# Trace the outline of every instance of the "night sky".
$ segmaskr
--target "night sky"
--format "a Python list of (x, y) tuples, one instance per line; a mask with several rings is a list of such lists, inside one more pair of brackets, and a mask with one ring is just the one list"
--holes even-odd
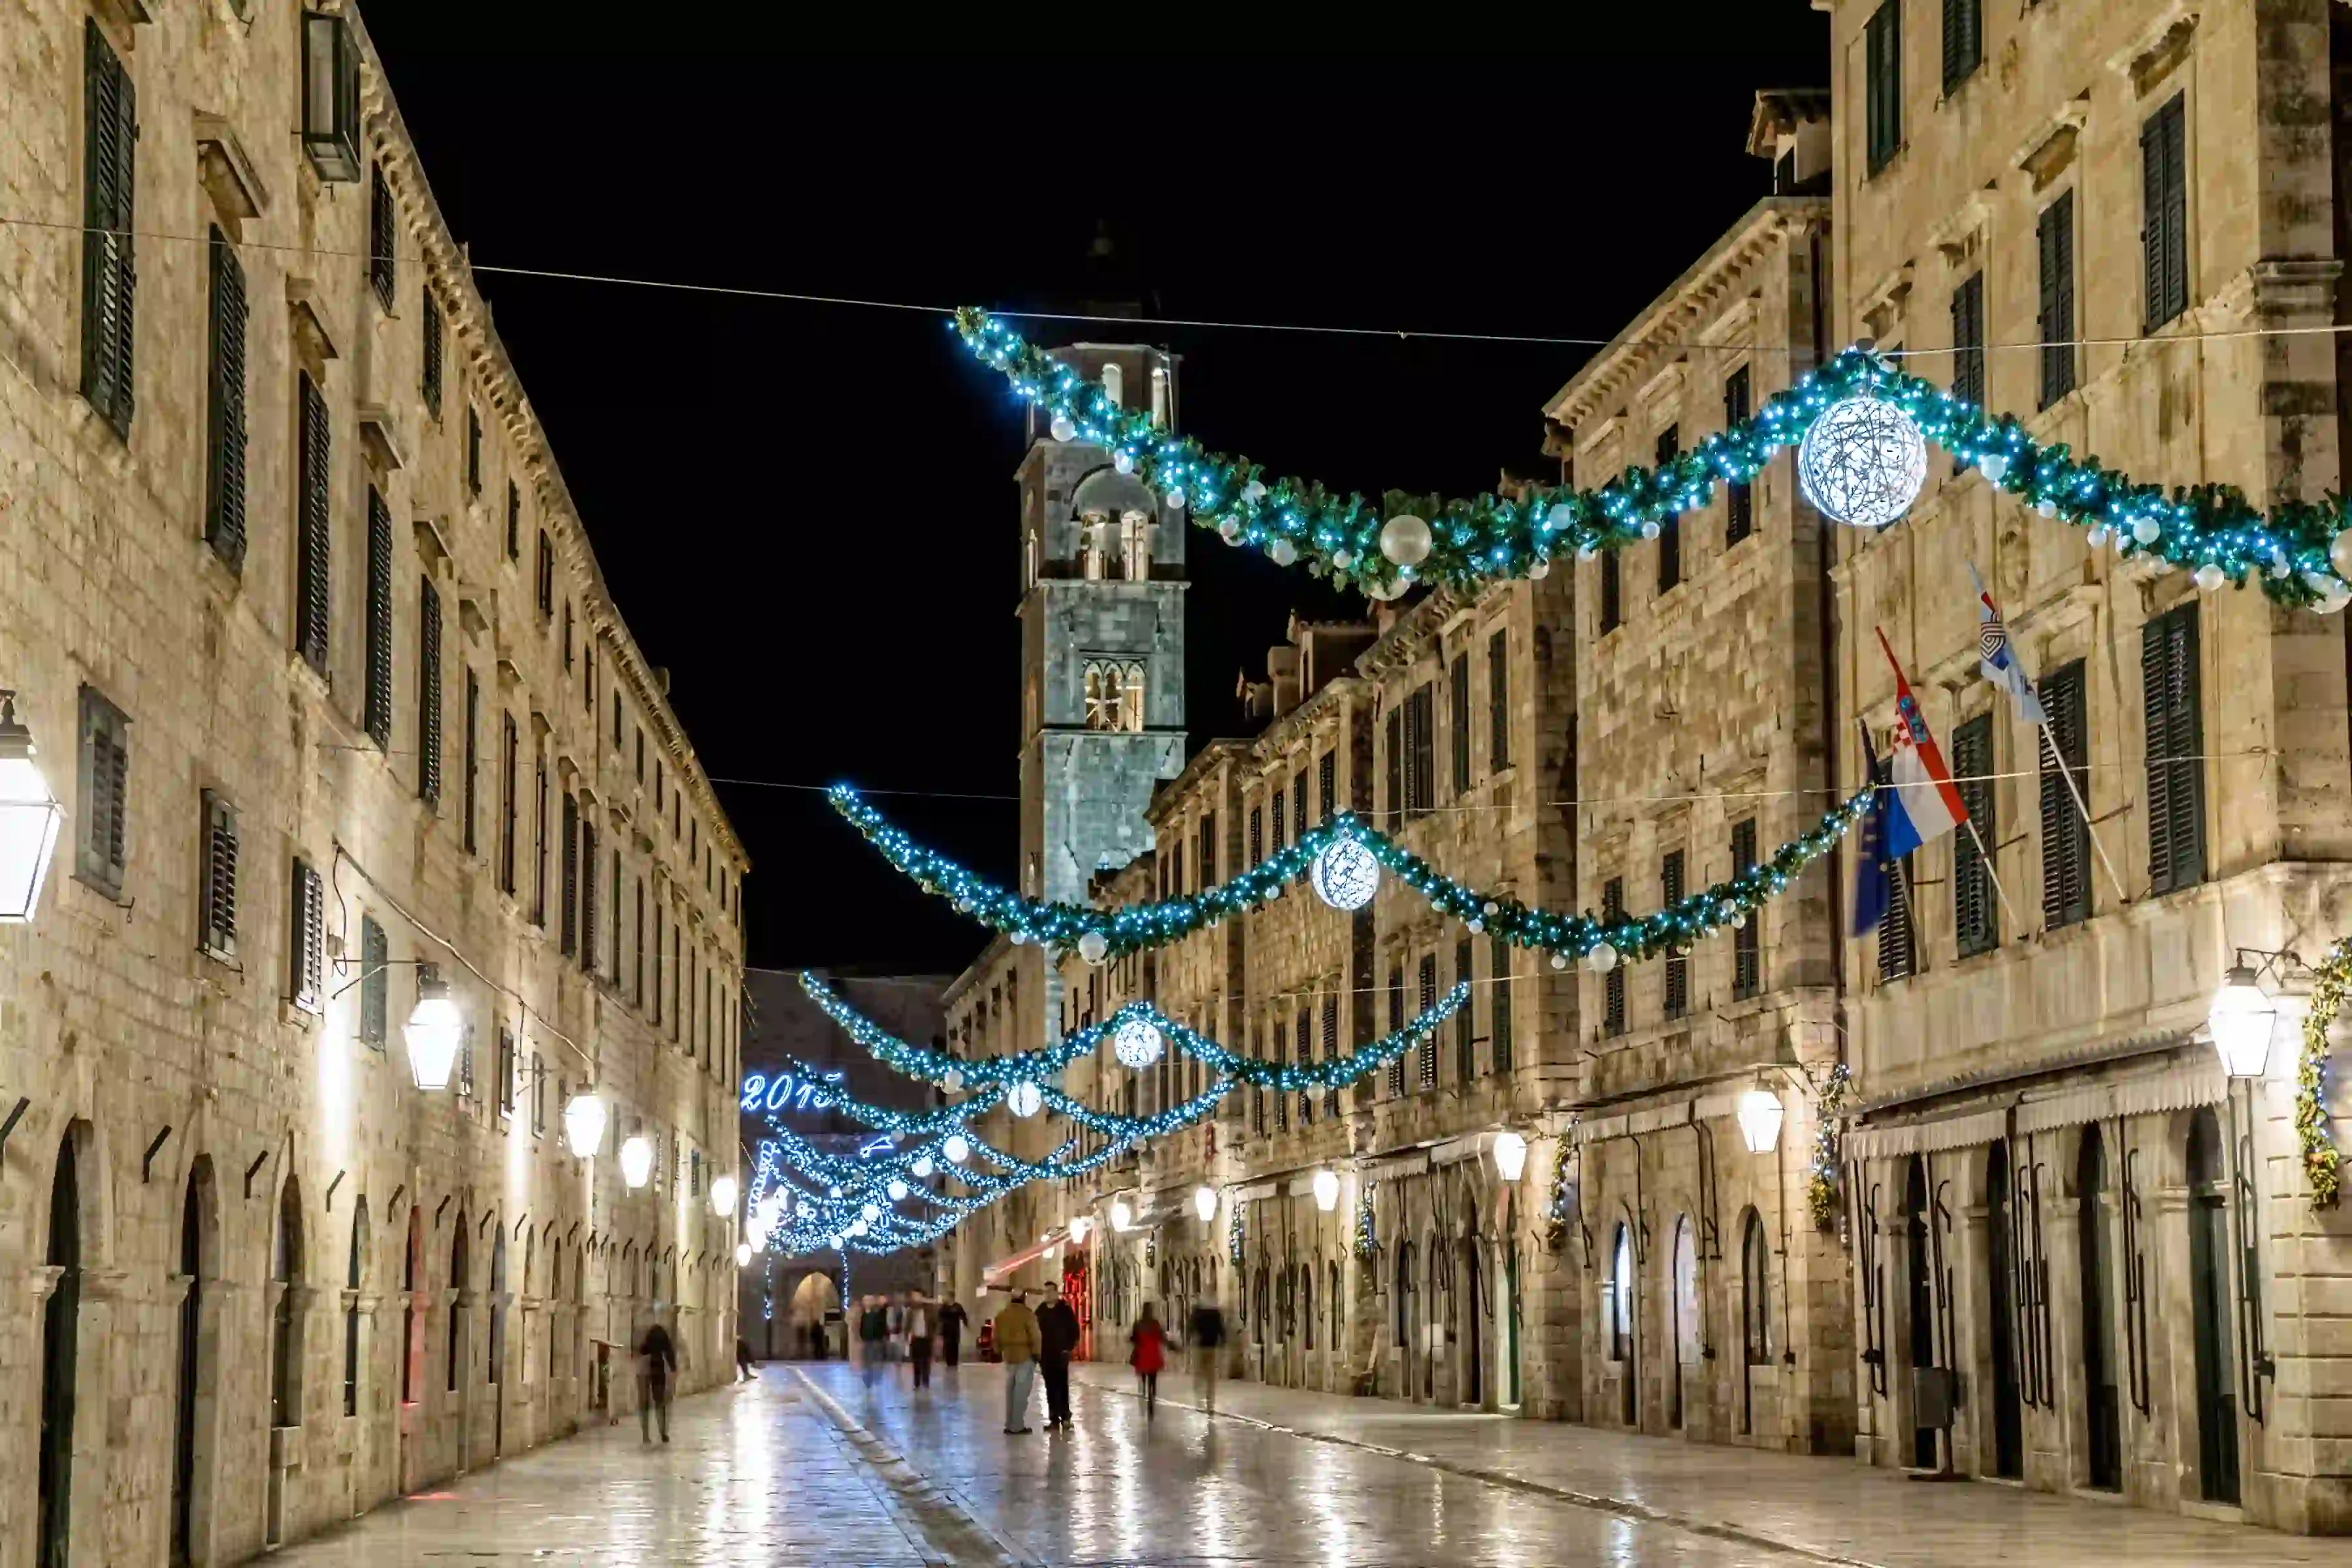
[[(362, 7), (439, 202), (477, 263), (920, 303), (1070, 310), (1106, 297), (1143, 298), (1158, 318), (1607, 338), (1674, 279), (1769, 186), (1769, 164), (1743, 152), (1754, 89), (1827, 80), (1826, 18), (1802, 5), (1691, 6), (1654, 34), (1583, 31), (1487, 55), (1358, 60), (1020, 52), (967, 58), (815, 50), (696, 14), (691, 33), (661, 36), (639, 7), (486, 21), (479, 1), (382, 0)], [(1018, 405), (934, 315), (484, 274), (479, 278), (639, 646), (672, 673), (672, 701), (714, 778), (1007, 795), (1018, 783)], [(1041, 342), (1144, 337), (1180, 351), (1182, 424), (1206, 443), (1344, 488), (1466, 493), (1540, 467), (1540, 405), (1587, 356), (1585, 348), (1149, 325), (1129, 329), (1030, 322)], [(896, 876), (812, 790), (717, 785), (755, 865), (746, 889), (751, 963), (954, 972), (985, 934)], [(1192, 532), (1187, 716), (1194, 746), (1237, 728), (1234, 679), (1280, 639), (1287, 613), (1348, 613), (1319, 583)], [(1018, 831), (1011, 800), (904, 797), (879, 802), (917, 837), (1009, 879)], [(1114, 241), (1108, 267), (1089, 254), (1098, 232)]]

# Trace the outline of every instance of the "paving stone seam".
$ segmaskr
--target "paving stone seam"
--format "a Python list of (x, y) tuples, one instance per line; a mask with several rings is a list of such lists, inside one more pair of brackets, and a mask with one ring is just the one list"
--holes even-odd
[(913, 1535), (947, 1568), (1048, 1568), (1044, 1560), (1024, 1552), (995, 1531), (952, 1491), (935, 1483), (886, 1439), (861, 1422), (804, 1372), (795, 1366), (790, 1369), (810, 1398), (855, 1448), (863, 1463), (893, 1492), (908, 1517)]
[[(1482, 1483), (1743, 1545), (1760, 1546), (1836, 1568), (1888, 1568), (1881, 1562), (1844, 1554), (1769, 1532), (1658, 1508), (1633, 1500), (1588, 1492), (1532, 1480), (1523, 1477), (1360, 1439), (1277, 1423), (1226, 1410), (1206, 1411), (1202, 1405), (1160, 1395), (1157, 1402), (1162, 1406), (1192, 1410), (1212, 1419), (1228, 1419), (1266, 1431), (1338, 1446), (1417, 1464)], [(1140, 1398), (1138, 1394), (1088, 1378), (1080, 1383), (1098, 1393), (1124, 1398)]]

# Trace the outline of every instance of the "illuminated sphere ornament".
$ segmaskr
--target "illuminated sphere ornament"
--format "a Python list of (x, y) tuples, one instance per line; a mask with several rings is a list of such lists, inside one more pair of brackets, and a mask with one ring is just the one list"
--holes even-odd
[(1099, 931), (1090, 930), (1081, 935), (1076, 945), (1079, 955), (1089, 965), (1100, 965), (1108, 955), (1108, 940)]
[(919, 1155), (912, 1163), (910, 1168), (911, 1173), (917, 1179), (926, 1179), (931, 1175), (935, 1167), (934, 1163), (929, 1155)]
[(1122, 449), (1114, 454), (1114, 467), (1117, 472), (1123, 476), (1132, 474), (1135, 465), (1135, 457), (1130, 453)]
[(1606, 942), (1599, 943), (1585, 955), (1585, 963), (1590, 972), (1604, 974), (1615, 968), (1620, 957), (1614, 946)]
[(1390, 562), (1402, 566), (1415, 566), (1427, 558), (1433, 546), (1433, 536), (1428, 521), (1406, 512), (1391, 519), (1382, 526), (1379, 539), (1381, 552)]
[(1075, 439), (1076, 433), (1075, 423), (1066, 415), (1056, 414), (1052, 418), (1049, 428), (1053, 440), (1066, 443)]
[(1983, 453), (1977, 459), (1977, 466), (1987, 480), (1998, 485), (2005, 476), (2010, 466), (2010, 459), (2006, 454), (1995, 451)]
[(1864, 392), (1835, 402), (1814, 421), (1801, 440), (1797, 461), (1799, 482), (1807, 500), (1826, 517), (1858, 527), (1881, 528), (1901, 518), (1916, 499), (1927, 474), (1926, 444), (1917, 424), (1900, 406)]
[(1025, 1118), (1035, 1115), (1042, 1106), (1042, 1094), (1038, 1085), (1027, 1082), (1013, 1084), (1007, 1094), (1006, 1102), (1009, 1110), (1017, 1117)]
[(839, 1251), (843, 1247), (845, 1238), (843, 1235), (837, 1233), (827, 1236), (826, 1244), (831, 1250)]
[(2227, 580), (2226, 575), (2219, 565), (2209, 563), (2198, 567), (2193, 574), (2196, 584), (2200, 591), (2208, 593), (2216, 592), (2223, 586)]
[(1288, 566), (1296, 563), (1297, 553), (1296, 545), (1287, 538), (1277, 538), (1270, 547), (1267, 553), (1276, 565)]
[(2337, 574), (2347, 580), (2352, 580), (2352, 527), (2336, 534), (2330, 547), (2330, 560)]
[(861, 1206), (861, 1218), (869, 1225), (880, 1218), (882, 1211), (878, 1205), (869, 1202)]
[(960, 1068), (950, 1068), (941, 1081), (942, 1088), (949, 1093), (960, 1092), (964, 1088), (964, 1077)]
[(1367, 597), (1377, 602), (1391, 602), (1402, 596), (1409, 590), (1410, 584), (1405, 579), (1397, 578), (1364, 584), (1362, 590)]
[(893, 1178), (888, 1183), (886, 1190), (890, 1199), (894, 1202), (903, 1201), (908, 1194), (910, 1189), (903, 1180)]
[(1140, 1070), (1152, 1065), (1161, 1057), (1166, 1043), (1160, 1028), (1148, 1018), (1133, 1017), (1122, 1022), (1114, 1032), (1114, 1053), (1120, 1063), (1131, 1069)]
[(1310, 881), (1316, 892), (1327, 904), (1342, 910), (1354, 911), (1370, 901), (1378, 889), (1380, 864), (1369, 847), (1349, 834), (1337, 837), (1318, 854), (1310, 869)]
[(969, 1142), (962, 1134), (950, 1134), (942, 1145), (942, 1153), (950, 1163), (961, 1164), (969, 1159), (972, 1150)]
[(1200, 1220), (1205, 1223), (1213, 1219), (1217, 1205), (1217, 1194), (1213, 1187), (1204, 1184), (1196, 1188), (1193, 1200), (1196, 1214)]

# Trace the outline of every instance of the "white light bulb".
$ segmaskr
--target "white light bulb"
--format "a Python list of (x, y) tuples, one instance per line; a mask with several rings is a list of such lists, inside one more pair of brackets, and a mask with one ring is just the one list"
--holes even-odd
[(894, 1202), (903, 1201), (908, 1194), (910, 1190), (907, 1183), (900, 1179), (893, 1178), (887, 1184), (886, 1190), (890, 1199)]
[(950, 1163), (961, 1164), (969, 1159), (972, 1149), (968, 1140), (961, 1134), (951, 1134), (943, 1142), (942, 1153)]
[(1108, 954), (1108, 941), (1101, 931), (1090, 929), (1080, 936), (1077, 944), (1077, 951), (1083, 961), (1091, 965), (1100, 965)]
[(1926, 480), (1926, 441), (1916, 423), (1899, 406), (1867, 391), (1834, 402), (1816, 418), (1801, 441), (1797, 465), (1800, 486), (1807, 500), (1826, 517), (1858, 527), (1882, 527), (1900, 518), (1910, 508)]
[(935, 1168), (933, 1161), (929, 1155), (919, 1155), (910, 1164), (910, 1172), (917, 1179), (925, 1179), (930, 1176)]
[(1371, 850), (1351, 834), (1340, 834), (1318, 853), (1310, 867), (1310, 883), (1318, 896), (1332, 908), (1352, 911), (1370, 902), (1377, 891), (1381, 868)]
[(1024, 1118), (1034, 1116), (1042, 1106), (1042, 1092), (1037, 1085), (1026, 1081), (1013, 1085), (1006, 1096), (1007, 1107), (1014, 1116)]
[(1404, 513), (1389, 519), (1381, 531), (1380, 546), (1384, 556), (1400, 566), (1415, 566), (1427, 558), (1434, 542), (1428, 521), (1412, 514)]
[(1076, 433), (1076, 428), (1074, 423), (1066, 415), (1057, 414), (1051, 418), (1049, 430), (1052, 438), (1057, 442), (1067, 443), (1075, 439)]
[(1606, 973), (1616, 966), (1620, 955), (1612, 944), (1604, 941), (1588, 952), (1585, 960), (1588, 968), (1594, 973)]

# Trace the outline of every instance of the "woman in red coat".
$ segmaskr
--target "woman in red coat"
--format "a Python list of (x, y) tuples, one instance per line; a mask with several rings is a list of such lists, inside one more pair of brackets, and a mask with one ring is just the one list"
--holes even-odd
[(1151, 1305), (1147, 1302), (1142, 1308), (1139, 1319), (1130, 1331), (1131, 1350), (1130, 1363), (1138, 1374), (1147, 1421), (1150, 1420), (1156, 1408), (1157, 1378), (1165, 1363), (1165, 1330), (1157, 1319)]

